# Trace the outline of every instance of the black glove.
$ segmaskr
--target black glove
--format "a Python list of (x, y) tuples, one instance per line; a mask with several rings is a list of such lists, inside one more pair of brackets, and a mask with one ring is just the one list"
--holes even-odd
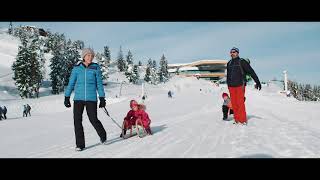
[(70, 98), (71, 97), (65, 97), (64, 104), (67, 108), (71, 107)]
[(259, 81), (257, 84), (256, 82), (255, 88), (259, 90), (260, 92), (261, 88), (261, 83)]
[(104, 97), (99, 97), (100, 102), (99, 107), (100, 108), (102, 108), (106, 106), (106, 101)]

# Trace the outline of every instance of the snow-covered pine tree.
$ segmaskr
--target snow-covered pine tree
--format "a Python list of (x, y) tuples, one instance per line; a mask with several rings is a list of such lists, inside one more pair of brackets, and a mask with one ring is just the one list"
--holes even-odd
[(70, 41), (72, 40), (70, 38), (67, 42), (65, 51), (66, 61), (65, 63), (67, 67), (66, 70), (65, 74), (66, 74), (64, 79), (64, 85), (66, 86), (68, 85), (72, 70), (74, 66), (81, 58), (79, 51), (79, 47), (76, 41), (74, 42)]
[(21, 37), (22, 42), (18, 49), (18, 53), (15, 61), (12, 66), (12, 70), (14, 71), (14, 75), (13, 78), (17, 87), (19, 91), (20, 96), (23, 98), (27, 98), (38, 97), (39, 93), (39, 89), (43, 78), (40, 67), (40, 63), (38, 53), (39, 49), (37, 39), (35, 39), (29, 40), (27, 36), (26, 35), (22, 33), (20, 39)]
[(60, 34), (58, 33), (53, 33), (49, 32), (47, 38), (46, 45), (45, 45), (48, 50), (48, 52), (53, 51), (58, 47), (59, 43), (58, 41), (60, 37)]
[(124, 63), (125, 63), (125, 70), (124, 68), (126, 78), (128, 79), (131, 84), (133, 81), (133, 66), (132, 59), (132, 55), (129, 49), (127, 56), (126, 54), (126, 59)]
[(39, 97), (39, 89), (41, 85), (44, 75), (44, 65), (45, 61), (43, 52), (43, 48), (44, 40), (36, 33), (31, 33), (26, 31), (20, 27), (18, 27), (14, 35), (19, 37), (22, 45), (19, 47), (19, 51), (16, 60), (12, 66), (15, 73), (13, 80), (14, 79), (20, 93), (20, 96), (26, 98)]
[(165, 65), (164, 63), (165, 72), (164, 70), (165, 76), (168, 82), (169, 77), (168, 66), (168, 62), (166, 58), (164, 56), (163, 54), (163, 56), (165, 59)]
[(13, 33), (13, 31), (12, 22), (10, 22), (8, 30), (8, 34), (12, 35)]
[(157, 71), (157, 64), (155, 60), (152, 61), (151, 57), (150, 59), (149, 57), (148, 64), (147, 66), (151, 67), (150, 68), (150, 83), (155, 85), (159, 83), (159, 77)]
[(159, 83), (159, 77), (157, 71), (158, 70), (152, 67), (151, 70), (151, 76), (150, 74), (151, 80), (151, 84), (154, 84), (155, 85)]
[(44, 75), (43, 74), (44, 62), (45, 60), (43, 54), (43, 49), (42, 51), (39, 45), (40, 45), (38, 39), (34, 39), (31, 43), (29, 48), (31, 52), (30, 55), (31, 71), (30, 75), (31, 83), (31, 93), (32, 93), (31, 97), (39, 97), (39, 90), (43, 80)]
[(291, 93), (291, 95), (295, 98), (297, 98), (297, 91), (296, 82), (289, 80), (288, 81), (288, 89)]
[(159, 75), (159, 81), (162, 82), (167, 82), (169, 78), (169, 74), (167, 68), (167, 63), (166, 59), (164, 55), (162, 55), (162, 56), (159, 63), (160, 64)]
[(317, 86), (317, 97), (320, 98), (320, 86)]
[(26, 38), (26, 34), (21, 27), (21, 25), (18, 27), (14, 28), (13, 35), (16, 37), (20, 38), (21, 42), (22, 40), (24, 35)]
[(314, 95), (313, 91), (313, 87), (310, 85), (309, 97), (309, 101), (314, 101), (315, 98)]
[(55, 42), (54, 42), (56, 37), (54, 33), (51, 33), (51, 31), (47, 30), (47, 34), (48, 32), (47, 37), (45, 43), (45, 53), (50, 53), (48, 52), (53, 51), (54, 48), (53, 47)]
[(19, 92), (19, 95), (23, 98), (28, 98), (31, 93), (30, 86), (30, 80), (29, 76), (31, 67), (30, 60), (30, 51), (29, 51), (26, 43), (22, 42), (22, 46), (19, 46), (17, 55), (16, 60), (13, 64), (12, 67), (13, 73), (14, 71), (13, 80), (15, 81), (15, 85), (16, 85)]
[(126, 70), (127, 69), (126, 66), (124, 59), (122, 49), (120, 45), (120, 50), (118, 54), (117, 62), (117, 66), (120, 72), (122, 72)]
[(46, 76), (47, 70), (45, 66), (46, 60), (44, 56), (44, 53), (48, 52), (47, 51), (46, 43), (48, 38), (47, 37), (39, 36), (38, 37), (37, 44), (37, 48), (35, 48), (39, 50), (37, 52), (38, 56), (37, 58), (40, 64), (40, 70), (42, 75), (42, 79), (44, 79)]
[(315, 97), (316, 101), (319, 101), (320, 99), (320, 86), (315, 86), (316, 90), (315, 91)]
[(317, 86), (317, 101), (320, 101), (320, 86)]
[(106, 81), (109, 77), (109, 71), (108, 66), (110, 65), (107, 64), (105, 59), (104, 58), (105, 65), (101, 66), (102, 76), (104, 81), (105, 80)]
[(104, 54), (107, 64), (109, 65), (111, 61), (111, 54), (110, 50), (108, 46), (105, 46), (104, 49)]
[(298, 89), (298, 100), (303, 101), (305, 100), (304, 93), (304, 86), (300, 83), (299, 82)]
[(67, 56), (65, 50), (66, 42), (65, 38), (63, 34), (59, 35), (57, 35), (54, 40), (53, 52), (52, 53), (53, 56), (50, 61), (51, 61), (50, 68), (51, 68), (50, 79), (51, 79), (52, 91), (53, 94), (59, 94), (59, 93), (64, 91), (64, 87), (68, 70), (68, 64)]
[(303, 101), (306, 101), (307, 99), (307, 94), (306, 87), (303, 83), (302, 85), (302, 89), (301, 94), (302, 92)]
[(149, 83), (150, 83), (151, 79), (150, 75), (151, 77), (151, 67), (149, 66), (147, 66), (145, 75), (144, 80)]
[(151, 59), (150, 57), (147, 63), (148, 68), (149, 67), (153, 67), (153, 64)]
[(310, 84), (310, 101), (317, 101), (317, 94), (316, 96), (317, 92), (316, 93), (317, 90), (317, 89), (315, 85), (312, 87)]
[(312, 100), (312, 89), (310, 84), (306, 84), (305, 87), (304, 92), (305, 100), (308, 101)]
[(293, 93), (293, 82), (290, 80), (288, 80), (288, 89), (291, 93), (292, 95)]
[(133, 65), (133, 56), (130, 50), (129, 50), (127, 55), (126, 58), (127, 65), (131, 65), (129, 64)]
[(155, 60), (153, 60), (152, 65), (152, 66), (155, 70), (157, 68), (157, 64)]
[(313, 88), (314, 101), (318, 101), (318, 91), (317, 93), (318, 89), (318, 88), (315, 84)]
[(102, 60), (102, 53), (101, 55), (98, 51), (95, 55), (95, 58), (97, 61), (98, 62)]
[(65, 71), (65, 68), (68, 68), (63, 65), (65, 63), (61, 63), (61, 59), (65, 59), (64, 58), (60, 51), (55, 50), (54, 52), (53, 50), (53, 57), (51, 58), (51, 62), (50, 66), (51, 70), (50, 75), (52, 90), (52, 94), (58, 94), (63, 91), (63, 88), (65, 84), (64, 81), (64, 77), (61, 75), (65, 74), (61, 71)]
[(317, 101), (317, 87), (318, 86), (314, 85), (312, 91), (312, 97), (313, 95), (312, 100), (313, 101)]
[(77, 40), (73, 42), (74, 45), (76, 49), (81, 50), (84, 48), (84, 42), (80, 40)]
[(109, 71), (108, 68), (109, 65), (107, 59), (106, 61), (105, 55), (103, 55), (99, 53), (96, 54), (99, 56), (96, 56), (97, 60), (98, 63), (101, 69), (103, 81), (104, 79), (105, 81), (107, 80)]
[(294, 82), (295, 98), (298, 99), (299, 98), (299, 94), (300, 95), (298, 82)]
[(129, 64), (125, 72), (125, 75), (127, 79), (128, 79), (130, 83), (133, 82), (133, 78), (134, 74), (133, 70), (134, 70), (133, 64)]
[(138, 69), (138, 65), (134, 65), (133, 68), (132, 81), (135, 85), (136, 84), (139, 82), (140, 77)]
[(149, 83), (151, 83), (151, 73), (153, 65), (151, 58), (150, 57), (147, 63), (147, 66), (145, 75), (144, 80)]
[(300, 101), (319, 101), (320, 99), (320, 86), (313, 86), (313, 89), (310, 84), (306, 84), (306, 85), (299, 83), (298, 82), (289, 80), (288, 83), (288, 88), (290, 91), (293, 97), (299, 100)]

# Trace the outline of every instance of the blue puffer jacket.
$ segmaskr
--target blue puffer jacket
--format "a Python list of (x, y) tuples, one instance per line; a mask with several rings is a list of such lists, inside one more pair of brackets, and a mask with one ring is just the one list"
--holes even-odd
[(91, 101), (97, 101), (97, 94), (97, 90), (99, 94), (99, 97), (105, 97), (104, 86), (103, 88), (102, 79), (102, 75), (101, 70), (98, 64), (94, 63), (89, 64), (88, 68), (81, 62), (82, 63), (77, 63), (72, 70), (72, 72), (70, 78), (69, 83), (65, 91), (65, 95), (66, 97), (70, 97), (73, 90), (75, 90), (74, 100)]

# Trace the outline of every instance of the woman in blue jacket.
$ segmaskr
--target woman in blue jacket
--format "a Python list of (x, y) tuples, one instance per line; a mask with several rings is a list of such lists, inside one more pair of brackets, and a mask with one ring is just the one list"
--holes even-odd
[(100, 103), (99, 108), (105, 107), (105, 97), (104, 88), (102, 82), (102, 75), (101, 70), (98, 64), (92, 63), (94, 56), (94, 51), (89, 48), (85, 48), (82, 52), (82, 57), (83, 61), (78, 63), (73, 67), (68, 86), (65, 92), (65, 99), (64, 103), (67, 108), (71, 107), (70, 98), (73, 89), (75, 93), (74, 98), (74, 106), (73, 111), (76, 142), (76, 151), (82, 151), (85, 147), (85, 141), (83, 128), (82, 123), (82, 116), (85, 106), (86, 108), (87, 114), (91, 123), (97, 132), (100, 138), (101, 143), (105, 144), (107, 139), (107, 135), (102, 123), (98, 120), (97, 115), (97, 91), (98, 91)]

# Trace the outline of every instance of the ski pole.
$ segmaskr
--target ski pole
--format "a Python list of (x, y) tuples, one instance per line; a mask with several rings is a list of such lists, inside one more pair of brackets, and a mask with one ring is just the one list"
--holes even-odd
[(106, 116), (109, 116), (112, 121), (122, 130), (122, 127), (110, 116), (106, 108), (105, 107), (103, 108), (104, 112), (108, 115)]

